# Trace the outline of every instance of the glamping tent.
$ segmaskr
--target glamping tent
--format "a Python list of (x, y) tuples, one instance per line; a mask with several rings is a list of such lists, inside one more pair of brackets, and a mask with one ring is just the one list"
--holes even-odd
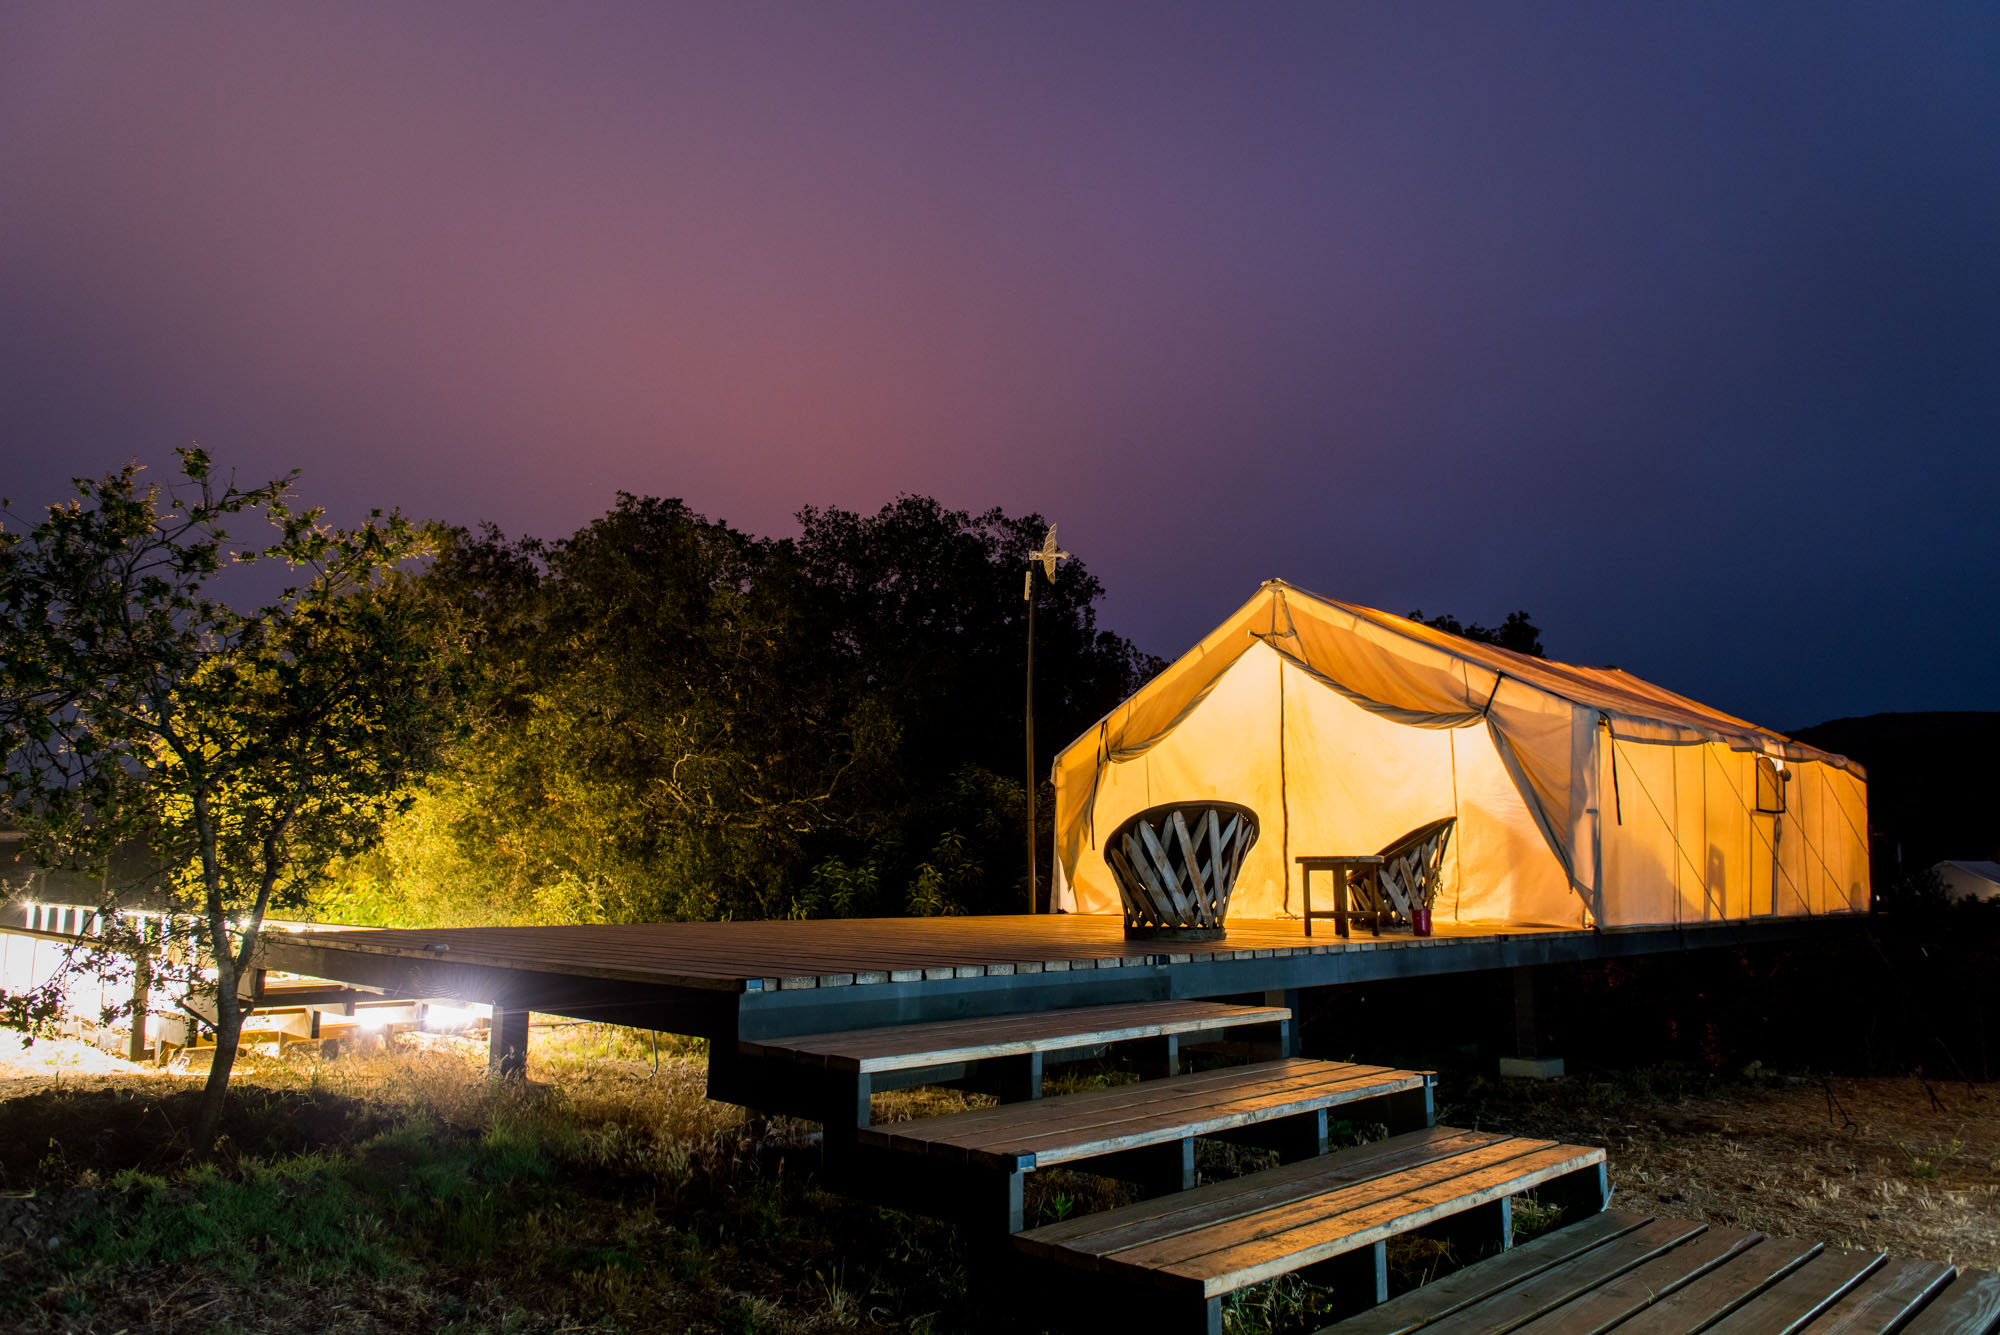
[(1936, 863), (1933, 869), (1939, 876), (1948, 896), (1953, 899), (1989, 899), (2000, 901), (2000, 862), (1947, 860)]
[(1239, 875), (1229, 914), (1242, 919), (1296, 916), (1301, 904), (1297, 856), (1372, 853), (1424, 823), (1456, 816), (1434, 913), (1438, 921), (1614, 927), (1867, 910), (1869, 894), (1865, 775), (1860, 767), (1609, 668), (1572, 667), (1477, 643), (1383, 612), (1319, 598), (1274, 580), (1210, 635), (1064, 750), (1054, 762), (1058, 906), (1069, 912), (1118, 913), (1121, 903), (1100, 842), (1127, 816), (1156, 804), (1187, 800), (1236, 801), (1257, 811), (1262, 830)]

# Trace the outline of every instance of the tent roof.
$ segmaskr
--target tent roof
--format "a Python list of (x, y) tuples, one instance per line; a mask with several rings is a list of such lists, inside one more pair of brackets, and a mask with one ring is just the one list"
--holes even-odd
[[(1865, 778), (1862, 766), (1680, 695), (1614, 667), (1583, 667), (1542, 659), (1454, 635), (1401, 616), (1317, 595), (1273, 578), (1220, 627), (1071, 745), (1091, 745), (1106, 723), (1117, 733), (1138, 722), (1133, 707), (1157, 685), (1173, 679), (1214, 678), (1256, 641), (1267, 638), (1256, 624), (1269, 618), (1272, 634), (1277, 634), (1276, 606), (1307, 611), (1318, 621), (1350, 619), (1399, 638), (1494, 674), (1493, 691), (1508, 678), (1576, 705), (1598, 710), (1615, 721), (1639, 726), (1655, 740), (1665, 740), (1660, 734), (1694, 734), (1746, 750), (1791, 760), (1826, 762)], [(1384, 705), (1405, 703), (1375, 695)], [(1106, 737), (1112, 751), (1120, 749), (1116, 740)], [(1141, 739), (1128, 735), (1121, 739), (1128, 745)]]
[(1585, 667), (1543, 659), (1454, 635), (1408, 618), (1311, 594), (1276, 579), (1263, 587), (1279, 586), (1294, 597), (1310, 598), (1494, 671), (1530, 684), (1566, 700), (1621, 717), (1684, 726), (1738, 743), (1740, 747), (1794, 759), (1826, 761), (1858, 773), (1862, 768), (1847, 758), (1823, 751), (1671, 691), (1615, 667)]

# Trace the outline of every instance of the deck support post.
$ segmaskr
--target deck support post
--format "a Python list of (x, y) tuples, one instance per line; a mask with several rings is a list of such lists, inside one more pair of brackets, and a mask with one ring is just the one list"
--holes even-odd
[(995, 1095), (1003, 1104), (1041, 1099), (1044, 1076), (1044, 1053), (1037, 1051), (1005, 1057), (990, 1058), (981, 1064), (984, 1068), (977, 1083), (982, 1089)]
[(1180, 1035), (1168, 1034), (1148, 1039), (1136, 1040), (1130, 1044), (1135, 1068), (1142, 1080), (1169, 1079), (1181, 1074)]
[(1391, 1135), (1435, 1127), (1435, 1072), (1421, 1071), (1424, 1081), (1421, 1088), (1408, 1090), (1390, 1095), (1384, 1100), (1384, 1121)]
[(868, 1072), (856, 1072), (849, 1075), (834, 1075), (826, 1092), (825, 1109), (821, 1116), (823, 1158), (832, 1172), (839, 1173), (853, 1156), (858, 1128), (870, 1125), (872, 1118), (871, 1099), (874, 1081)]
[(1317, 1109), (1220, 1133), (1216, 1138), (1227, 1142), (1276, 1151), (1281, 1163), (1294, 1163), (1324, 1155), (1329, 1149), (1329, 1112), (1325, 1109)]
[(993, 1203), (1003, 1225), (1002, 1231), (1009, 1235), (1023, 1231), (1025, 1225), (1024, 1191), (1025, 1173), (1018, 1171), (1002, 1174), (998, 1185), (997, 1198)]
[(828, 1160), (829, 1178), (838, 1190), (870, 1201), (958, 1222), (968, 1230), (968, 1241), (974, 1248), (996, 1234), (999, 1240), (1025, 1229), (1024, 1180), (1032, 1165), (1032, 1155), (1013, 1167), (950, 1161), (886, 1148), (857, 1140), (843, 1154)]
[(1347, 1252), (1301, 1270), (1299, 1275), (1308, 1282), (1333, 1288), (1333, 1313), (1337, 1320), (1356, 1315), (1389, 1300), (1386, 1240)]
[(1285, 1007), (1291, 1011), (1291, 1017), (1277, 1025), (1275, 1050), (1258, 1052), (1259, 1059), (1275, 1059), (1294, 1058), (1302, 1056), (1300, 988), (1265, 990), (1262, 1000), (1264, 1005)]
[(1557, 1078), (1564, 1074), (1564, 1060), (1546, 1053), (1543, 1038), (1541, 1011), (1538, 1002), (1536, 973), (1533, 966), (1517, 966), (1509, 970), (1512, 1001), (1512, 1037), (1513, 1055), (1500, 1057), (1499, 1072), (1502, 1076), (1537, 1079)]
[(1512, 1221), (1511, 1198), (1503, 1198), (1459, 1212), (1417, 1231), (1422, 1235), (1443, 1243), (1452, 1249), (1454, 1264), (1462, 1266), (1509, 1249), (1512, 1244)]
[(1562, 1226), (1577, 1222), (1600, 1212), (1607, 1207), (1610, 1196), (1606, 1164), (1598, 1163), (1543, 1184), (1535, 1192), (1536, 1200), (1543, 1205), (1561, 1211), (1555, 1225)]
[(524, 1009), (504, 1006), (497, 1001), (493, 1004), (489, 1032), (489, 1076), (497, 1079), (524, 1078), (526, 1071), (530, 1013)]
[(1275, 1146), (1281, 1163), (1291, 1163), (1317, 1158), (1327, 1153), (1329, 1146), (1328, 1111), (1323, 1108), (1306, 1114), (1280, 1120), (1275, 1124), (1279, 1134), (1279, 1141)]
[(143, 1061), (147, 1051), (147, 1026), (151, 987), (151, 959), (149, 951), (142, 945), (134, 957), (135, 966), (132, 999), (132, 1020), (128, 1043), (128, 1059), (135, 1063)]

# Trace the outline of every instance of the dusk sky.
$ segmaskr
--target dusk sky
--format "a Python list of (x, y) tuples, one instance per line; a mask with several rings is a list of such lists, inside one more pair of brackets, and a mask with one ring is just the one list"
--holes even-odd
[(1555, 658), (1617, 665), (1771, 727), (1894, 709), (2000, 709), (2000, 7), (1989, 3), (1360, 4), (802, 3), (13, 4), (0, 9), (0, 493), (32, 508), (135, 455), (166, 473), (175, 446), (198, 440), (248, 481), (303, 467), (302, 496), (351, 521), (368, 505), (557, 538), (606, 510), (619, 490), (673, 497), (752, 532), (785, 535), (802, 504), (873, 510), (903, 491), (1048, 516), (1109, 588), (1101, 622), (1173, 657), (1273, 577), (1370, 606), (1488, 621), (1529, 608)]

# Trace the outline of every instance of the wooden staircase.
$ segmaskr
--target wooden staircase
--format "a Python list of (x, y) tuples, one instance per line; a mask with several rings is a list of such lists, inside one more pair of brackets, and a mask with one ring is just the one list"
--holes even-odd
[(1152, 1191), (1183, 1191), (1195, 1186), (1194, 1138), (1220, 1136), (1278, 1151), (1287, 1160), (1323, 1155), (1327, 1146), (1327, 1111), (1334, 1108), (1393, 1126), (1427, 1124), (1431, 1102), (1427, 1075), (1384, 1068), (1294, 1058), (1235, 1067), (858, 1130), (852, 1175), (872, 1194), (1015, 1234), (1023, 1228), (1023, 1178), (1039, 1168), (1065, 1164), (1135, 1182)]
[[(1689, 1335), (2000, 1335), (2000, 1276), (1685, 1221), (1611, 1211), (1603, 1150), (1436, 1125), (1429, 1073), (1299, 1058), (1289, 1008), (1171, 1000), (814, 1035), (711, 1050), (711, 1096), (824, 1122), (828, 1170), (847, 1191), (969, 1224), (981, 1320), (1001, 1330), (1135, 1323), (1148, 1335), (1221, 1334), (1223, 1302), (1240, 1288), (1294, 1272), (1330, 1287), (1340, 1321), (1320, 1335)], [(1028, 1173), (1059, 1164), (1135, 1181), (1153, 1195), (1132, 1205), (1025, 1229), (1022, 1186)], [(998, 1107), (873, 1126), (868, 1099), (875, 1091), (935, 1082), (990, 1090), (1004, 1100)], [(1452, 1243), (1459, 1258), (1492, 1255), (1392, 1300), (1388, 1292), (1387, 1244), (1416, 1231)], [(1141, 1082), (1043, 1098), (1044, 1062), (1107, 1051), (1138, 1057)], [(1280, 1166), (1232, 1180), (1196, 1186), (1193, 1144), (1206, 1136), (1276, 1148)], [(1184, 1075), (1180, 1045), (1247, 1034), (1271, 1059)], [(1510, 1199), (1530, 1190), (1563, 1226), (1514, 1248)], [(1388, 1138), (1328, 1153), (1328, 1114), (1387, 1125)]]
[[(1301, 1269), (1332, 1286), (1345, 1311), (1361, 1311), (1386, 1298), (1386, 1241), (1400, 1232), (1441, 1232), (1481, 1250), (1502, 1250), (1511, 1242), (1510, 1196), (1533, 1189), (1579, 1218), (1602, 1210), (1607, 1198), (1602, 1150), (1436, 1127), (1430, 1073), (1299, 1058), (1289, 1009), (1174, 1000), (740, 1043), (711, 1057), (711, 1096), (824, 1122), (829, 1172), (843, 1190), (965, 1223), (992, 1238), (977, 1267), (989, 1313), (1004, 1313), (1010, 1293), (1034, 1293), (1036, 1323), (1059, 1311), (1095, 1325), (1108, 1313), (1151, 1312), (1165, 1331), (1221, 1331), (1221, 1301), (1238, 1288)], [(1135, 1182), (1157, 1199), (1033, 1230), (1024, 1228), (1023, 1185), (1027, 1174), (1058, 1164)], [(881, 1089), (948, 1081), (997, 1093), (999, 1107), (873, 1126), (868, 1096)], [(1135, 1052), (1149, 1080), (1043, 1098), (1043, 1062), (1079, 1053)], [(1232, 1181), (1196, 1186), (1194, 1141), (1214, 1137), (1276, 1149), (1281, 1166)], [(1183, 1075), (1179, 1045), (1244, 1032), (1262, 1033), (1275, 1058)], [(1386, 1125), (1388, 1140), (1328, 1154), (1328, 1117)]]

